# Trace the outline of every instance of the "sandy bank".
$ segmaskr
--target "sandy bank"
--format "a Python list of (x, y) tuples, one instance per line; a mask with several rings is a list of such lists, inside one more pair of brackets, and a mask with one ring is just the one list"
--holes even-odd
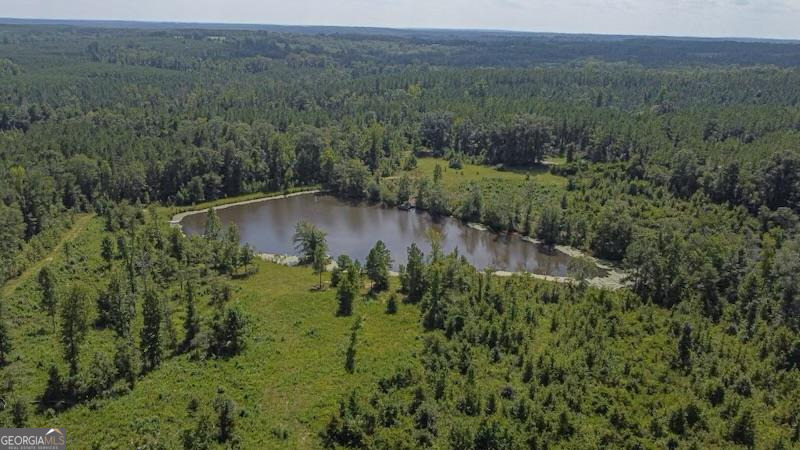
[[(609, 273), (603, 277), (597, 277), (586, 280), (588, 285), (599, 288), (611, 290), (617, 290), (626, 287), (625, 279), (626, 275), (624, 272), (614, 269), (609, 269)], [(538, 274), (527, 272), (519, 272), (497, 271), (492, 274), (499, 277), (509, 277), (517, 275), (528, 276), (540, 280), (559, 283), (577, 283), (577, 280), (571, 277), (551, 276)]]
[[(617, 290), (625, 287), (625, 273), (612, 268), (606, 276), (593, 278), (587, 280), (588, 285), (595, 287), (612, 290)], [(528, 276), (540, 280), (559, 283), (578, 283), (574, 278), (557, 276), (544, 275), (528, 272), (494, 271), (493, 275), (500, 277), (509, 277), (517, 275)], [(262, 260), (273, 263), (292, 267), (300, 265), (300, 260), (298, 256), (293, 255), (261, 253), (257, 255)], [(326, 267), (326, 271), (333, 271), (337, 266), (336, 260), (331, 259)], [(395, 277), (399, 276), (399, 273), (395, 271), (390, 271), (389, 275)]]

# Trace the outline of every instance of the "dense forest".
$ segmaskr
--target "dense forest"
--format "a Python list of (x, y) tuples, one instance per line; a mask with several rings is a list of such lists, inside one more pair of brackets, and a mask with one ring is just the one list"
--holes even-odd
[[(296, 447), (443, 448), (793, 448), (800, 440), (800, 43), (782, 42), (355, 29), (214, 28), (78, 23), (26, 25), (0, 24), (0, 353), (4, 424), (78, 423), (70, 444), (89, 448), (103, 425), (116, 423), (120, 447), (157, 448), (251, 445)], [(519, 233), (552, 245), (567, 245), (622, 267), (629, 274), (624, 290), (593, 289), (578, 281), (562, 286), (521, 276), (500, 278), (475, 270), (457, 256), (435, 251), (425, 256), (414, 246), (398, 278), (387, 275), (390, 257), (380, 243), (366, 262), (340, 257), (337, 270), (327, 275), (324, 231), (298, 226), (298, 240), (314, 273), (261, 262), (233, 228), (220, 225), (212, 211), (203, 237), (188, 237), (167, 226), (167, 215), (178, 210), (317, 187), (353, 200), (420, 209), (483, 224), (498, 233)], [(325, 402), (280, 419), (266, 411), (283, 392), (264, 399), (254, 372), (303, 358), (282, 346), (313, 337), (338, 340), (318, 375), (330, 379), (317, 393)], [(160, 406), (142, 400), (176, 390), (188, 373), (206, 382), (188, 404), (164, 409), (154, 423), (129, 421)], [(455, 182), (453, 176), (478, 165), (492, 175)], [(283, 305), (304, 300), (322, 315)], [(364, 362), (363, 334), (376, 354)], [(283, 386), (289, 381), (270, 371), (270, 385)], [(292, 280), (279, 287), (270, 278)], [(542, 183), (542, 172), (557, 182)]]

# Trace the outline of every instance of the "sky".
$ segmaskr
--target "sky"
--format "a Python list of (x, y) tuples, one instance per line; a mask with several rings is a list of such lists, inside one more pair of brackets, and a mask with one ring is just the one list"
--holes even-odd
[(49, 0), (0, 0), (0, 16), (20, 18), (130, 20), (155, 21), (279, 24), (292, 25), (334, 25), (412, 28), (458, 28), (495, 29), (548, 32), (718, 37), (743, 37), (800, 39), (800, 0), (337, 0)]

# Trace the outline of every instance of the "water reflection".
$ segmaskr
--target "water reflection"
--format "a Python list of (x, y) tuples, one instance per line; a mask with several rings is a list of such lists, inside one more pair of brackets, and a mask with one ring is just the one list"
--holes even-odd
[[(570, 257), (558, 251), (549, 252), (537, 245), (523, 240), (517, 236), (500, 235), (471, 228), (453, 218), (433, 219), (428, 213), (384, 208), (377, 206), (347, 203), (330, 196), (301, 195), (292, 197), (219, 209), (218, 213), (223, 224), (235, 223), (239, 226), (242, 240), (253, 245), (258, 252), (294, 254), (292, 239), (295, 224), (300, 220), (306, 220), (317, 225), (328, 233), (330, 253), (335, 256), (346, 254), (363, 261), (376, 241), (382, 239), (392, 253), (395, 269), (406, 262), (406, 249), (414, 241), (426, 254), (431, 250), (426, 241), (427, 230), (433, 228), (443, 235), (443, 249), (449, 253), (455, 249), (476, 267), (512, 271), (526, 271), (548, 275), (565, 276)], [(199, 234), (203, 231), (206, 215), (198, 214), (185, 217), (181, 223), (187, 234)]]

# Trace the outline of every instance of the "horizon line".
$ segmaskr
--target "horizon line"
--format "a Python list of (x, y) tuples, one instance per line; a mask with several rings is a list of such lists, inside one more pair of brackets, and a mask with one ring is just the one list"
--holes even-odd
[(151, 20), (140, 19), (70, 18), (13, 17), (0, 17), (0, 25), (14, 25), (6, 21), (31, 22), (43, 22), (38, 25), (45, 25), (49, 22), (53, 23), (66, 22), (67, 26), (71, 22), (89, 23), (144, 24), (177, 25), (186, 26), (199, 25), (198, 29), (213, 29), (213, 25), (249, 27), (330, 28), (397, 31), (462, 32), (474, 32), (543, 35), (619, 37), (634, 37), (672, 39), (700, 40), (757, 41), (771, 41), (777, 43), (800, 43), (800, 37), (793, 38), (781, 37), (723, 36), (709, 36), (674, 34), (634, 34), (602, 32), (544, 31), (526, 29), (477, 27), (423, 27), (401, 26), (363, 25), (336, 25), (314, 24), (284, 23), (268, 23), (221, 21), (216, 22), (173, 20), (169, 19)]

